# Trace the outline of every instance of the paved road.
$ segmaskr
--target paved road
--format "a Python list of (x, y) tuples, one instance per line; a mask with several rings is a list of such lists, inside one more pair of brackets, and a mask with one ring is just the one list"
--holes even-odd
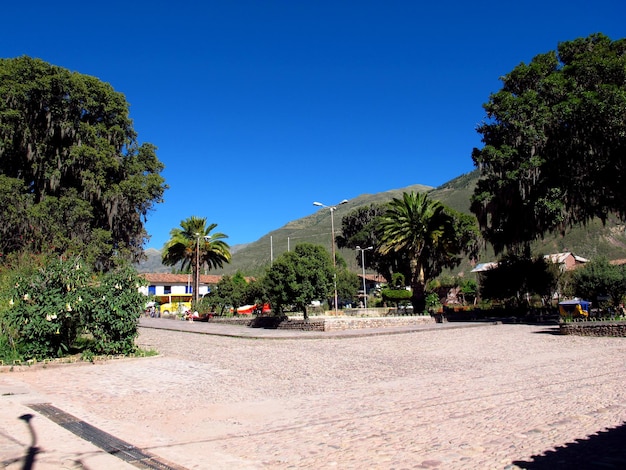
[[(41, 413), (43, 402), (67, 416), (128, 444), (172, 468), (205, 469), (369, 468), (490, 469), (626, 468), (624, 448), (626, 409), (626, 340), (619, 338), (589, 338), (557, 335), (553, 327), (517, 325), (484, 325), (472, 328), (434, 325), (402, 334), (351, 337), (300, 333), (276, 341), (281, 332), (258, 332), (255, 337), (225, 336), (231, 330), (223, 329), (211, 334), (209, 325), (170, 321), (172, 328), (208, 331), (178, 331), (154, 328), (160, 321), (142, 325), (138, 344), (161, 352), (152, 358), (112, 360), (97, 364), (37, 367), (0, 374), (0, 461), (9, 469), (24, 468), (23, 462), (30, 454), (37, 469), (68, 468), (137, 468), (66, 430)], [(27, 421), (19, 417), (28, 414), (36, 440), (33, 444)]]

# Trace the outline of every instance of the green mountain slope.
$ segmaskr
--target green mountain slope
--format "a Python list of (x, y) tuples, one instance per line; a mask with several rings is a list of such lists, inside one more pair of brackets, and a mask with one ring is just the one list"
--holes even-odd
[[(234, 247), (232, 261), (222, 269), (211, 271), (211, 274), (233, 274), (238, 271), (247, 275), (260, 276), (272, 260), (303, 242), (319, 244), (331, 249), (331, 222), (330, 209), (321, 208), (309, 216), (293, 221), (251, 243)], [(580, 256), (591, 259), (604, 256), (610, 259), (626, 258), (626, 234), (624, 224), (615, 219), (610, 219), (605, 227), (597, 220), (584, 227), (573, 228), (564, 236), (557, 234), (549, 236), (535, 244), (533, 248), (536, 254), (544, 254), (570, 251)], [(458, 211), (469, 213), (470, 199), (478, 178), (478, 170), (460, 176), (437, 188), (421, 185), (416, 185), (374, 194), (363, 194), (338, 207), (334, 214), (335, 234), (339, 233), (343, 216), (360, 206), (390, 201), (394, 197), (399, 197), (404, 192), (414, 191), (419, 192), (428, 191), (431, 197)], [(152, 251), (148, 255), (149, 261), (138, 266), (142, 272), (170, 272), (171, 268), (159, 266), (161, 261), (150, 260), (156, 255)], [(350, 269), (360, 273), (357, 260), (360, 255), (353, 250), (338, 250)], [(448, 275), (468, 275), (472, 267), (468, 259)], [(488, 248), (480, 254), (481, 262), (496, 260), (493, 251)]]
[[(331, 217), (329, 208), (321, 208), (309, 216), (290, 222), (284, 226), (267, 234), (233, 254), (231, 262), (221, 270), (212, 271), (216, 274), (232, 274), (239, 271), (249, 275), (260, 275), (271, 262), (285, 252), (292, 249), (299, 243), (311, 243), (323, 245), (331, 251)], [(390, 201), (393, 197), (397, 197), (406, 191), (413, 191), (417, 192), (432, 191), (432, 187), (421, 185), (415, 185), (405, 188), (392, 190), (381, 193), (361, 195), (338, 207), (334, 212), (335, 235), (341, 230), (341, 218), (359, 206)], [(358, 269), (356, 254), (353, 250), (339, 250), (339, 252), (351, 269)]]

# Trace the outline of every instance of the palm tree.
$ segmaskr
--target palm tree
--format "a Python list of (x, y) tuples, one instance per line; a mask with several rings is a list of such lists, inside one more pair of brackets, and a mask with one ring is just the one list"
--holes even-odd
[(425, 193), (403, 193), (402, 198), (393, 198), (380, 222), (379, 229), (380, 244), (377, 250), (382, 256), (394, 252), (400, 253), (407, 257), (410, 274), (410, 284), (412, 291), (412, 304), (416, 313), (425, 311), (425, 287), (429, 277), (440, 274), (442, 266), (454, 264), (457, 259), (456, 255), (462, 250), (458, 240), (455, 217), (441, 202), (429, 199)]
[(170, 240), (166, 242), (162, 251), (162, 263), (171, 267), (182, 261), (181, 269), (185, 270), (191, 268), (193, 275), (193, 289), (194, 301), (198, 301), (200, 267), (205, 265), (210, 269), (223, 267), (224, 263), (230, 262), (231, 256), (229, 245), (222, 240), (228, 236), (222, 233), (210, 233), (217, 227), (217, 223), (206, 226), (206, 218), (193, 216), (180, 222), (181, 227), (172, 229), (170, 233)]

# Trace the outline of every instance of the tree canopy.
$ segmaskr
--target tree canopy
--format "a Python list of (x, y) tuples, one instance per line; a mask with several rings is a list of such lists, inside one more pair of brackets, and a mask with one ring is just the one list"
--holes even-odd
[(346, 305), (346, 303), (358, 305), (359, 297), (359, 289), (361, 289), (361, 281), (358, 274), (350, 271), (344, 266), (338, 265), (336, 271), (336, 277), (338, 297), (339, 306), (342, 306), (342, 300)]
[(380, 245), (375, 248), (382, 255), (393, 253), (401, 255), (408, 263), (409, 281), (413, 292), (412, 301), (415, 312), (423, 312), (425, 305), (425, 287), (427, 282), (440, 274), (443, 269), (457, 266), (460, 262), (462, 253), (471, 254), (476, 251), (478, 235), (474, 218), (468, 215), (459, 213), (445, 206), (440, 202), (429, 198), (426, 193), (403, 193), (402, 198), (395, 198), (390, 202), (386, 212), (378, 224)]
[(148, 143), (139, 144), (129, 116), (129, 106), (124, 96), (97, 78), (77, 73), (28, 57), (0, 60), (0, 217), (3, 221), (0, 237), (0, 254), (24, 251), (67, 253), (79, 253), (94, 265), (104, 269), (109, 268), (115, 255), (134, 261), (142, 255), (147, 235), (144, 225), (147, 215), (156, 203), (161, 202), (166, 186), (160, 173), (165, 166), (156, 158), (156, 147)]
[(557, 289), (559, 269), (557, 265), (547, 261), (542, 255), (532, 257), (528, 251), (524, 253), (507, 253), (498, 263), (496, 267), (483, 272), (479, 275), (481, 287), (480, 294), (483, 299), (502, 300), (508, 307), (515, 307), (528, 306), (530, 295), (540, 295), (546, 304), (550, 302), (554, 293)]
[(613, 41), (601, 34), (560, 43), (557, 50), (538, 55), (528, 64), (522, 63), (502, 78), (503, 88), (492, 95), (484, 106), (488, 120), (478, 127), (485, 147), (473, 151), (473, 161), (482, 173), (473, 196), (472, 210), (477, 216), (485, 237), (499, 253), (505, 249), (519, 249), (550, 231), (563, 231), (575, 224), (585, 223), (596, 216), (604, 220), (610, 212), (625, 217), (626, 209), (626, 39)]
[[(626, 271), (624, 266), (616, 265), (611, 264), (606, 258), (599, 258), (588, 263), (581, 268), (574, 271), (572, 277), (572, 288), (575, 294), (584, 299), (592, 301), (597, 307), (604, 307), (604, 304), (614, 307), (618, 307), (626, 293)], [(600, 299), (607, 299), (603, 301)]]
[[(387, 204), (380, 203), (357, 207), (341, 219), (341, 233), (336, 237), (337, 247), (342, 248), (347, 248), (355, 250), (357, 246), (365, 248), (370, 246), (375, 247), (380, 245), (379, 235), (377, 227), (387, 208)], [(384, 255), (375, 250), (368, 251), (367, 256), (363, 257), (357, 249), (354, 256), (359, 266), (365, 258), (365, 269), (371, 269), (382, 275), (387, 281), (391, 283), (393, 273), (400, 271), (408, 277), (408, 267), (405, 257), (402, 252), (393, 251)]]
[(294, 251), (283, 253), (272, 265), (265, 276), (265, 283), (268, 295), (270, 299), (273, 311), (278, 314), (282, 313), (287, 306), (293, 305), (307, 317), (307, 308), (313, 300), (327, 299), (333, 288), (334, 284), (333, 277), (334, 271), (331, 257), (322, 246), (304, 243), (296, 246)]
[(173, 266), (182, 262), (181, 270), (192, 268), (193, 276), (193, 286), (194, 300), (198, 301), (200, 268), (205, 265), (209, 269), (220, 268), (231, 259), (230, 247), (224, 240), (228, 236), (220, 232), (211, 233), (218, 225), (214, 223), (207, 226), (206, 218), (192, 216), (180, 222), (180, 228), (175, 228), (170, 231), (170, 238), (165, 244), (162, 251), (162, 263), (167, 266)]

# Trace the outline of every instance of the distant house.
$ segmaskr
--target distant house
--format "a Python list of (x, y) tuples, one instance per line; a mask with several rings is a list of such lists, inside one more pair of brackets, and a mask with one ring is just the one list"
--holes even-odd
[(559, 266), (562, 271), (571, 271), (590, 261), (585, 258), (575, 255), (570, 252), (562, 252), (564, 253), (559, 253), (547, 255), (544, 256), (544, 258)]
[[(152, 273), (144, 273), (139, 275), (145, 279), (149, 285), (140, 287), (140, 292), (148, 296), (158, 295), (181, 294), (191, 294), (193, 282), (190, 274), (153, 273)], [(198, 292), (200, 297), (210, 292), (211, 287), (217, 285), (223, 276), (215, 275), (200, 275), (200, 282)]]
[[(380, 289), (381, 285), (386, 283), (384, 277), (379, 274), (365, 274), (365, 284), (366, 292), (368, 295), (377, 290)], [(362, 292), (363, 280), (363, 275), (359, 274), (359, 297)]]
[(470, 271), (476, 273), (484, 272), (497, 267), (499, 263), (495, 262), (489, 262), (487, 263), (480, 263), (476, 265), (474, 269)]
[[(588, 259), (575, 255), (570, 252), (564, 252), (562, 253), (558, 253), (546, 255), (543, 257), (554, 264), (558, 265), (561, 271), (570, 271), (575, 269), (588, 262)], [(470, 272), (480, 273), (497, 267), (499, 262), (489, 262), (485, 263), (477, 264), (475, 268)]]

